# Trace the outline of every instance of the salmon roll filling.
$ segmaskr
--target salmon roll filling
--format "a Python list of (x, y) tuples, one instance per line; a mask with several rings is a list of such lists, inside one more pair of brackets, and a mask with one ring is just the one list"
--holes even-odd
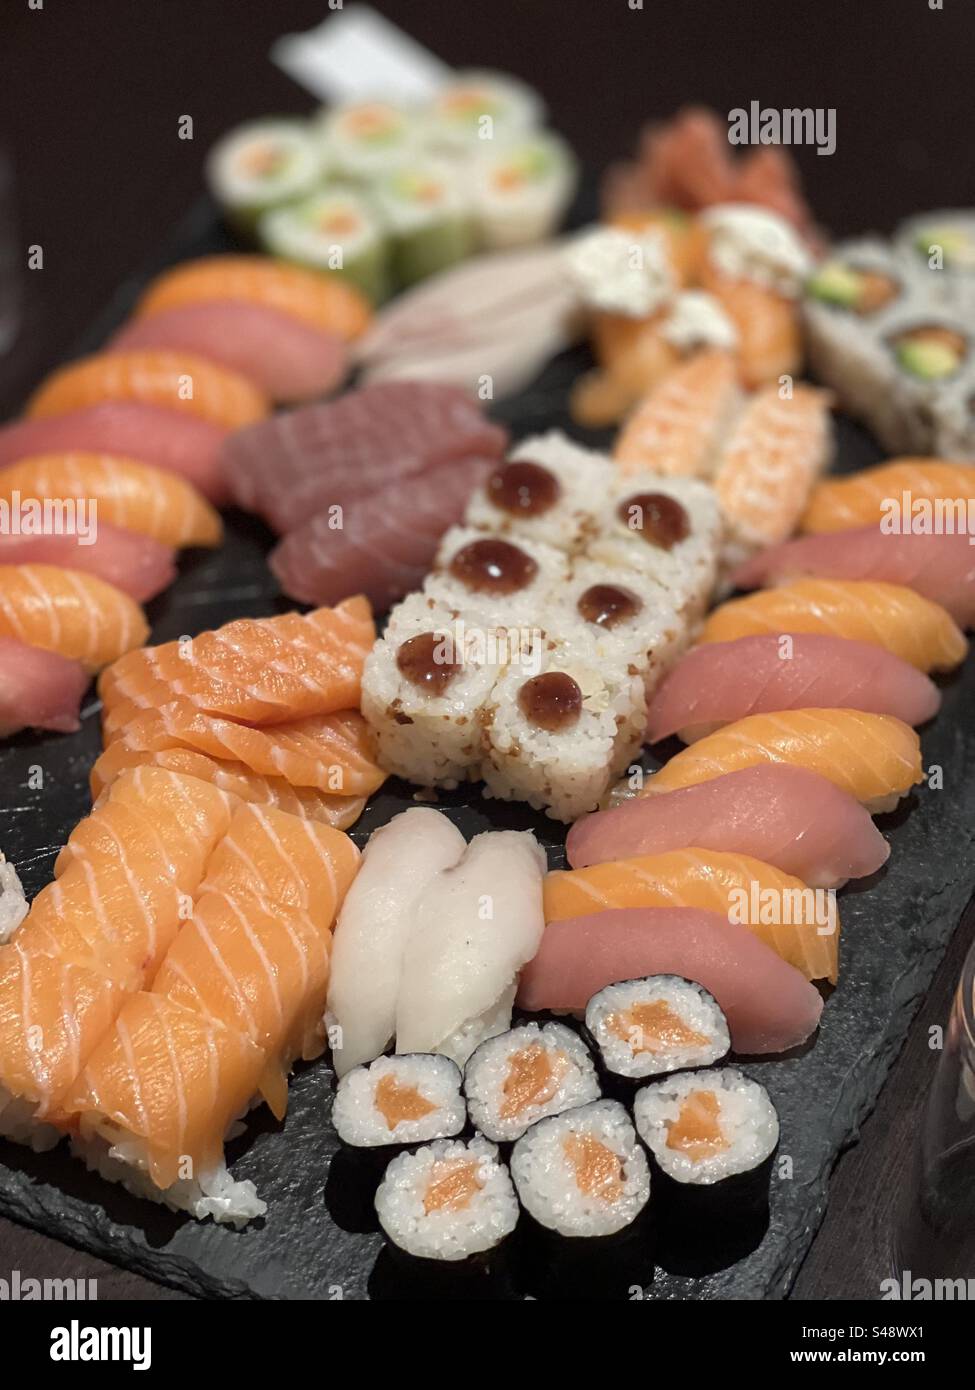
[(593, 1061), (584, 1042), (566, 1025), (529, 1023), (481, 1043), (468, 1060), (463, 1080), (472, 1122), (487, 1138), (499, 1143), (517, 1140), (536, 1121), (599, 1098), (599, 1086)]
[(778, 1115), (765, 1089), (736, 1068), (691, 1072), (646, 1086), (635, 1098), (634, 1115), (639, 1134), (662, 1172), (676, 1183), (709, 1186), (760, 1169), (771, 1158), (779, 1139)]
[(341, 1140), (352, 1147), (366, 1148), (423, 1143), (459, 1135), (466, 1123), (466, 1111), (461, 1092), (461, 1073), (456, 1064), (448, 1057), (431, 1054), (405, 1054), (379, 1058), (368, 1066), (359, 1066), (348, 1072), (340, 1079), (332, 1110), (332, 1121)]
[(608, 1072), (627, 1078), (649, 1077), (692, 1067), (708, 1067), (725, 1058), (730, 1046), (730, 1036), (726, 1018), (713, 996), (700, 985), (672, 974), (611, 984), (593, 996), (586, 1008), (585, 1022)]

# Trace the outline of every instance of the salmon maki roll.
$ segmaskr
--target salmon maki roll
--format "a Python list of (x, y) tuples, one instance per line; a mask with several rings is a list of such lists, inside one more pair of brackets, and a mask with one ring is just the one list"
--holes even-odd
[(947, 671), (958, 665), (966, 655), (968, 645), (961, 631), (946, 611), (907, 587), (871, 581), (842, 581), (810, 579), (724, 603), (709, 616), (698, 639), (703, 643), (732, 641), (740, 637), (762, 633), (781, 634), (821, 633), (879, 645), (921, 671)]
[(544, 886), (544, 909), (547, 923), (607, 910), (661, 907), (690, 907), (714, 912), (750, 929), (756, 936), (809, 979), (827, 979), (835, 984), (838, 972), (839, 918), (833, 898), (820, 891), (816, 893), (796, 878), (749, 856), (690, 848), (547, 874)]
[(173, 547), (146, 536), (99, 520), (90, 538), (92, 543), (82, 544), (77, 535), (55, 534), (19, 536), (0, 536), (0, 565), (42, 564), (81, 571), (100, 579), (126, 594), (140, 604), (146, 603), (171, 585), (177, 574)]
[(303, 616), (292, 612), (268, 619), (242, 619), (197, 636), (189, 643), (176, 641), (134, 652), (104, 672), (98, 687), (106, 712), (106, 731), (111, 734), (139, 710), (155, 710), (177, 698), (189, 701), (200, 711), (258, 724), (273, 724), (359, 705), (363, 665), (375, 639), (375, 628), (369, 603), (359, 595)]
[(142, 610), (130, 597), (93, 575), (53, 566), (39, 565), (0, 565), (0, 637), (10, 637), (79, 662), (85, 670), (92, 674), (145, 641), (149, 628)]
[(97, 502), (97, 519), (172, 547), (217, 546), (222, 538), (222, 525), (216, 510), (182, 478), (134, 460), (90, 453), (63, 453), (38, 456), (20, 461), (0, 471), (0, 499), (10, 504), (16, 493), (22, 498), (52, 498), (85, 502), (93, 511)]
[(54, 417), (105, 402), (138, 402), (183, 413), (231, 431), (262, 420), (270, 413), (270, 405), (264, 393), (242, 376), (195, 354), (154, 349), (119, 353), (105, 353), (85, 358), (56, 370), (41, 385), (28, 402), (27, 415), (34, 420)]
[(0, 638), (0, 737), (7, 737), (26, 727), (62, 732), (75, 732), (80, 726), (80, 704), (89, 683), (88, 675), (78, 662), (10, 638)]
[(801, 530), (806, 533), (830, 532), (877, 525), (889, 525), (892, 515), (897, 514), (902, 521), (911, 519), (900, 517), (906, 494), (910, 504), (928, 505), (935, 516), (939, 505), (948, 517), (954, 518), (961, 509), (966, 519), (975, 501), (975, 472), (969, 464), (955, 464), (932, 458), (902, 458), (844, 477), (824, 481), (814, 490), (801, 523)]
[(648, 473), (710, 478), (716, 466), (720, 447), (740, 407), (741, 397), (734, 360), (728, 353), (701, 352), (673, 371), (637, 406), (624, 425), (614, 448), (614, 458), (623, 473)]
[(850, 794), (876, 814), (890, 810), (923, 779), (919, 738), (914, 730), (894, 717), (843, 709), (804, 709), (785, 712), (753, 715), (725, 727), (683, 750), (646, 781), (642, 795), (671, 791), (761, 763), (788, 763), (820, 774)]
[(202, 302), (229, 301), (265, 306), (348, 341), (361, 336), (370, 323), (371, 311), (367, 301), (355, 288), (336, 276), (324, 275), (262, 256), (215, 256), (185, 263), (161, 274), (148, 289), (137, 307), (137, 317), (155, 315), (179, 307)]

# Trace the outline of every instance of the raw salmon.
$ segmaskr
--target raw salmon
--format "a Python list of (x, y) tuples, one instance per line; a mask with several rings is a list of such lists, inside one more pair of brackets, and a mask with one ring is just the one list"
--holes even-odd
[(0, 565), (0, 636), (9, 636), (79, 662), (88, 672), (96, 671), (144, 642), (149, 630), (143, 613), (130, 597), (92, 575), (48, 565)]
[(753, 715), (726, 727), (686, 748), (645, 781), (642, 795), (667, 792), (761, 763), (783, 763), (804, 767), (827, 778), (875, 812), (889, 810), (923, 778), (919, 738), (912, 728), (890, 716), (840, 709), (806, 709), (772, 714)]
[(749, 280), (728, 280), (721, 277), (705, 277), (701, 280), (707, 292), (713, 295), (735, 327), (737, 334), (736, 356), (739, 376), (743, 385), (752, 391), (766, 386), (777, 389), (781, 376), (798, 376), (803, 360), (800, 318), (794, 301)]
[(710, 478), (716, 465), (719, 449), (742, 401), (735, 365), (731, 355), (716, 351), (698, 353), (672, 372), (638, 405), (621, 430), (613, 454), (623, 474), (646, 472)]
[(648, 711), (647, 738), (654, 743), (677, 732), (686, 743), (713, 731), (716, 727), (751, 715), (801, 708), (850, 708), (894, 716), (907, 724), (920, 725), (935, 716), (941, 704), (940, 692), (927, 676), (880, 646), (839, 637), (799, 633), (785, 643), (772, 633), (701, 645), (687, 653), (657, 688)]
[[(822, 482), (813, 492), (801, 524), (802, 531), (812, 533), (829, 532), (882, 524), (896, 515), (905, 530), (911, 513), (911, 504), (927, 505), (956, 503), (946, 513), (952, 516), (964, 510), (965, 517), (975, 502), (975, 472), (970, 465), (950, 463), (934, 458), (901, 458), (845, 477)], [(904, 507), (906, 493), (909, 506)]]
[(0, 637), (0, 737), (6, 737), (26, 727), (73, 733), (80, 727), (79, 714), (80, 703), (89, 683), (88, 675), (79, 663), (52, 652), (27, 645), (15, 639)]
[(884, 581), (905, 586), (945, 608), (962, 628), (975, 628), (975, 550), (967, 534), (888, 534), (873, 525), (852, 530), (805, 536), (761, 552), (738, 569), (731, 579), (736, 588), (749, 589), (808, 577)]
[(517, 1003), (525, 1010), (583, 1011), (591, 996), (609, 984), (659, 974), (673, 974), (699, 982), (714, 996), (728, 1019), (734, 1051), (745, 1055), (782, 1052), (802, 1043), (817, 1029), (824, 1003), (817, 989), (747, 928), (728, 921), (724, 915), (687, 907), (626, 909), (564, 919), (546, 926), (539, 951), (521, 973)]
[(814, 887), (837, 888), (849, 879), (876, 873), (889, 857), (889, 846), (875, 826), (867, 810), (847, 792), (806, 768), (782, 763), (761, 763), (677, 790), (633, 799), (612, 809), (585, 816), (570, 829), (566, 844), (567, 859), (573, 868), (692, 847), (748, 856), (764, 861)]
[(290, 613), (271, 618), (238, 620), (184, 642), (176, 641), (134, 652), (104, 672), (98, 687), (107, 714), (106, 727), (110, 734), (138, 710), (153, 710), (177, 698), (189, 701), (199, 710), (256, 724), (275, 723), (358, 706), (363, 664), (376, 636), (369, 602), (358, 596), (306, 615)]
[(42, 564), (83, 571), (100, 579), (127, 594), (138, 603), (147, 602), (168, 587), (175, 579), (177, 573), (173, 550), (171, 546), (99, 520), (92, 544), (81, 544), (75, 535), (0, 536), (0, 565)]
[(120, 353), (103, 353), (68, 364), (51, 374), (32, 396), (27, 409), (28, 416), (38, 420), (110, 401), (138, 402), (190, 415), (225, 429), (236, 429), (265, 418), (271, 409), (267, 398), (247, 379), (194, 354), (155, 349)]
[(265, 257), (232, 255), (205, 258), (180, 265), (156, 278), (137, 306), (137, 316), (149, 316), (189, 304), (233, 301), (267, 307), (347, 340), (359, 337), (369, 325), (372, 313), (366, 299), (342, 278), (310, 271)]
[(922, 671), (947, 671), (958, 665), (966, 655), (968, 642), (947, 611), (907, 587), (872, 581), (808, 579), (724, 603), (711, 613), (699, 637), (700, 642), (729, 642), (746, 635), (818, 633), (879, 645)]
[(807, 978), (837, 980), (840, 921), (833, 899), (817, 895), (799, 880), (749, 856), (691, 848), (599, 864), (584, 869), (549, 872), (543, 888), (546, 923), (612, 909), (690, 906), (713, 912), (747, 928)]
[(97, 503), (97, 519), (174, 547), (218, 545), (222, 538), (222, 526), (217, 512), (182, 478), (134, 460), (88, 453), (64, 453), (38, 456), (23, 460), (0, 471), (0, 500), (9, 503), (31, 499)]

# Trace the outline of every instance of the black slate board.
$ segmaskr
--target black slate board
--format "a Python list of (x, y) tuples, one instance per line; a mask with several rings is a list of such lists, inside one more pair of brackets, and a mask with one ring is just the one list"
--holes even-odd
[[(945, 947), (975, 888), (975, 667), (975, 657), (944, 685), (944, 710), (923, 735), (924, 766), (944, 768), (944, 789), (921, 788), (880, 824), (893, 848), (884, 871), (842, 893), (841, 981), (826, 1004), (819, 1037), (798, 1056), (746, 1065), (769, 1089), (781, 1117), (780, 1159), (791, 1159), (791, 1176), (773, 1176), (769, 1226), (757, 1247), (733, 1264), (724, 1250), (702, 1275), (686, 1247), (654, 1266), (649, 1244), (635, 1262), (624, 1253), (578, 1272), (581, 1284), (553, 1290), (548, 1279), (554, 1264), (520, 1235), (499, 1278), (418, 1284), (415, 1270), (403, 1271), (377, 1232), (361, 1173), (340, 1154), (328, 1117), (333, 1078), (327, 1060), (307, 1066), (292, 1082), (287, 1120), (279, 1127), (262, 1111), (229, 1150), (235, 1177), (253, 1179), (270, 1209), (266, 1218), (241, 1232), (194, 1222), (136, 1198), (90, 1174), (62, 1149), (40, 1156), (0, 1140), (0, 1212), (148, 1276), (202, 1296), (231, 1298), (578, 1297), (596, 1299), (630, 1298), (639, 1284), (652, 1299), (785, 1297), (825, 1210), (829, 1170), (872, 1107)], [(0, 750), (0, 847), (20, 870), (29, 897), (50, 880), (57, 851), (89, 806), (87, 774), (100, 748), (97, 703), (90, 701), (79, 734), (69, 737), (22, 736)], [(271, 538), (260, 524), (240, 514), (228, 515), (226, 545), (217, 553), (189, 557), (174, 587), (149, 607), (154, 642), (194, 633), (241, 616), (269, 614), (286, 608), (263, 561)], [(567, 389), (588, 358), (582, 349), (557, 358), (526, 393), (494, 410), (516, 436), (559, 426), (595, 446), (606, 439), (574, 429), (566, 414)], [(487, 801), (471, 788), (443, 796), (439, 804), (468, 836), (488, 828), (532, 828), (548, 850), (551, 867), (564, 866), (563, 831), (526, 808)], [(208, 206), (200, 205), (160, 265), (225, 247)], [(413, 800), (412, 789), (393, 781), (376, 796), (351, 834), (358, 843)], [(873, 463), (880, 455), (861, 430), (838, 421), (839, 467), (843, 472)], [(139, 285), (124, 286), (78, 351), (96, 348), (125, 314)]]

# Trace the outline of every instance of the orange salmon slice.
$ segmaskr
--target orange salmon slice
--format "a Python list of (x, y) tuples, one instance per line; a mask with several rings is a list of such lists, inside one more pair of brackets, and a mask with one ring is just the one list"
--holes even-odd
[(717, 1095), (712, 1091), (693, 1091), (683, 1102), (677, 1119), (668, 1123), (667, 1147), (680, 1152), (694, 1162), (699, 1162), (727, 1149), (730, 1145), (723, 1132), (720, 1121), (720, 1106)]
[(143, 611), (131, 598), (94, 575), (55, 566), (32, 564), (28, 565), (0, 565), (0, 636), (7, 636), (79, 662), (91, 674), (144, 642), (149, 630)]
[(913, 500), (975, 502), (975, 478), (969, 464), (955, 464), (934, 458), (899, 458), (873, 468), (861, 470), (849, 477), (821, 481), (811, 496), (800, 526), (803, 532), (820, 533), (878, 525), (885, 519), (891, 498), (902, 505), (905, 493)]

